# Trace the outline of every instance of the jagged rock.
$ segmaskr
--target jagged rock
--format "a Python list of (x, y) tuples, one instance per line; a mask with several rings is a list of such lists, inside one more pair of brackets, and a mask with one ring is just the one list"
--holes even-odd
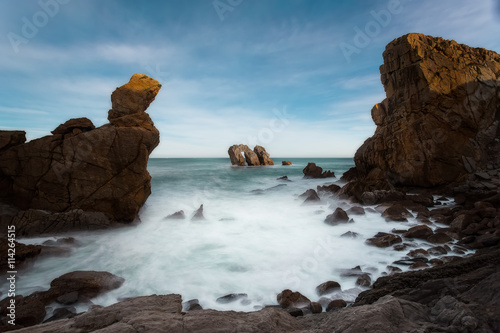
[(26, 132), (24, 131), (1, 131), (0, 129), (0, 152), (14, 146), (22, 144), (26, 141)]
[(205, 218), (203, 214), (203, 203), (196, 211), (191, 219), (192, 220), (194, 221), (199, 220), (204, 220)]
[(452, 182), (465, 180), (467, 174), (484, 167), (489, 163), (498, 164), (500, 153), (498, 112), (500, 105), (499, 83), (500, 67), (500, 55), (494, 52), (478, 48), (473, 48), (444, 39), (412, 33), (399, 38), (388, 44), (383, 55), (384, 63), (380, 68), (381, 78), (387, 98), (372, 109), (372, 117), (377, 127), (374, 136), (368, 139), (357, 151), (354, 158), (357, 171), (364, 175), (374, 168), (380, 168), (393, 184), (428, 187), (448, 184)]
[(253, 151), (246, 145), (241, 144), (237, 145), (234, 145), (229, 148), (228, 152), (232, 165), (245, 166), (245, 160), (248, 166), (270, 165), (274, 165), (274, 162), (269, 157), (269, 155), (264, 148), (260, 146), (256, 146)]
[(292, 162), (290, 161), (282, 161), (282, 165), (285, 166), (293, 165), (292, 164)]
[(331, 214), (327, 216), (324, 222), (331, 225), (336, 225), (340, 223), (347, 223), (349, 222), (349, 218), (347, 214), (342, 208), (338, 207), (337, 207), (335, 211)]
[(321, 284), (316, 287), (316, 293), (320, 296), (331, 293), (332, 292), (336, 290), (340, 290), (341, 289), (341, 285), (338, 282), (334, 281), (328, 281)]
[(51, 132), (53, 134), (60, 134), (64, 135), (69, 134), (79, 134), (83, 132), (87, 132), (96, 128), (94, 125), (88, 118), (75, 118), (67, 121), (63, 124), (59, 125), (56, 129)]
[(322, 178), (335, 177), (335, 176), (334, 172), (327, 170), (328, 171), (323, 171), (323, 169), (315, 164), (316, 163), (308, 163), (308, 165), (303, 169), (304, 177), (309, 178)]
[(340, 237), (349, 238), (356, 238), (360, 235), (358, 233), (350, 231), (347, 231), (347, 232), (341, 235)]
[(185, 219), (185, 214), (183, 210), (179, 210), (181, 211), (178, 211), (165, 217), (165, 219)]
[(274, 165), (274, 161), (270, 158), (270, 154), (266, 152), (265, 148), (261, 146), (258, 145), (254, 147), (254, 151), (255, 153), (258, 157), (260, 164), (261, 165)]
[(325, 193), (332, 194), (336, 194), (341, 188), (340, 186), (335, 184), (330, 184), (332, 185), (317, 186), (317, 189), (318, 193)]
[[(53, 135), (15, 145), (0, 152), (0, 183), (2, 187), (0, 201), (13, 204), (22, 210), (36, 209), (59, 213), (80, 209), (86, 212), (102, 212), (112, 221), (129, 223), (136, 218), (139, 210), (150, 194), (150, 176), (146, 169), (149, 155), (159, 143), (159, 133), (150, 118), (144, 111), (154, 99), (160, 88), (158, 81), (136, 73), (128, 83), (112, 92), (112, 101), (113, 109), (109, 111), (108, 117), (110, 123), (95, 129), (90, 121), (85, 118), (73, 119), (58, 127)], [(60, 232), (57, 227), (51, 232)], [(64, 232), (70, 227), (65, 224)]]
[(197, 299), (193, 299), (182, 303), (183, 311), (192, 311), (201, 310), (203, 309), (201, 305), (199, 304), (199, 300)]
[(306, 198), (303, 204), (316, 204), (321, 202), (321, 200), (318, 195), (316, 191), (312, 189), (310, 189), (306, 191), (306, 192), (299, 196), (300, 197), (304, 197)]
[(217, 298), (216, 303), (226, 304), (238, 301), (246, 300), (248, 297), (248, 295), (244, 293), (240, 293), (236, 294), (230, 294)]

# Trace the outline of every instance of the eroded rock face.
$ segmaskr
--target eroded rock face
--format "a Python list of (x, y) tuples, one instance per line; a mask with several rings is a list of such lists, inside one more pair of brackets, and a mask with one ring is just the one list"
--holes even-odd
[(377, 126), (375, 133), (356, 151), (355, 160), (357, 171), (365, 174), (375, 168), (381, 169), (393, 184), (400, 185), (428, 187), (463, 181), (467, 175), (485, 167), (489, 163), (498, 168), (500, 161), (500, 110), (500, 54), (478, 48), (473, 48), (451, 41), (420, 34), (410, 34), (399, 38), (388, 44), (383, 55), (384, 63), (380, 68), (381, 78), (387, 98), (372, 109), (372, 117)]
[[(139, 210), (151, 192), (150, 183), (151, 178), (146, 168), (149, 155), (159, 143), (159, 134), (148, 114), (144, 112), (155, 97), (161, 86), (156, 80), (141, 74), (135, 74), (128, 83), (114, 91), (111, 98), (113, 107), (109, 112), (110, 123), (95, 129), (91, 121), (85, 118), (72, 119), (57, 127), (51, 135), (22, 144), (10, 144), (9, 148), (0, 151), (0, 184), (2, 188), (0, 200), (13, 205), (21, 210), (36, 209), (59, 213), (80, 209), (87, 212), (103, 212), (110, 221), (130, 222), (135, 219)], [(24, 141), (20, 138), (14, 142)]]
[(248, 166), (270, 165), (274, 165), (274, 161), (270, 158), (264, 147), (260, 146), (255, 146), (253, 152), (248, 146), (243, 144), (238, 145), (234, 145), (229, 148), (228, 152), (232, 165), (245, 166), (245, 161)]

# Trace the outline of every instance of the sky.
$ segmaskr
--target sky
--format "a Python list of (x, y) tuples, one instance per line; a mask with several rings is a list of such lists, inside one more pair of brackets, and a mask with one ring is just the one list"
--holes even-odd
[(371, 108), (385, 98), (379, 71), (385, 46), (394, 39), (410, 32), (418, 32), (500, 52), (500, 0), (214, 0), (38, 0), (0, 0), (0, 130), (26, 130), (28, 140), (42, 137), (70, 118), (88, 117), (97, 127), (107, 123), (107, 112), (111, 106), (110, 96), (114, 89), (126, 83), (134, 73), (147, 74), (162, 83), (162, 89), (147, 111), (160, 131), (160, 143), (151, 157), (227, 157), (227, 149), (232, 144), (263, 145), (273, 157), (352, 157), (357, 149), (376, 130), (370, 114)]

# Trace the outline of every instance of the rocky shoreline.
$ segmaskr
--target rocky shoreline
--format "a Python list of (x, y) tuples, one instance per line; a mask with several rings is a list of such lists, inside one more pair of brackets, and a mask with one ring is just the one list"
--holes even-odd
[[(65, 313), (58, 320), (39, 325), (45, 315), (45, 307), (52, 302), (77, 302), (120, 285), (122, 280), (105, 272), (74, 272), (53, 281), (50, 290), (19, 299), (19, 315), (26, 314), (19, 327), (6, 327), (6, 298), (0, 303), (3, 330), (33, 326), (19, 330), (25, 332), (271, 332), (500, 332), (500, 204), (500, 91), (500, 56), (495, 53), (420, 34), (409, 34), (390, 42), (384, 53), (384, 64), (380, 69), (387, 98), (371, 110), (377, 131), (360, 147), (355, 156), (356, 167), (342, 175), (342, 183), (325, 185), (308, 191), (302, 197), (308, 205), (324, 197), (335, 197), (339, 204), (324, 221), (333, 227), (341, 223), (351, 223), (368, 209), (378, 211), (382, 218), (395, 223), (392, 233), (379, 233), (366, 241), (371, 245), (409, 252), (402, 258), (412, 270), (402, 273), (388, 265), (390, 274), (371, 282), (370, 274), (354, 267), (358, 285), (371, 288), (360, 294), (350, 306), (344, 300), (324, 298), (341, 286), (334, 281), (327, 281), (318, 287), (318, 300), (311, 300), (294, 290), (277, 291), (277, 305), (250, 313), (204, 310), (193, 300), (183, 303), (181, 295), (154, 295), (127, 299), (108, 307), (96, 306), (82, 314)], [(117, 98), (110, 113), (110, 126), (129, 126), (155, 134), (154, 126), (144, 111), (160, 89), (151, 90), (132, 89), (134, 98)], [(244, 152), (248, 165), (267, 165), (265, 148), (260, 155), (246, 147), (232, 146), (229, 152), (233, 165), (245, 165)], [(140, 164), (141, 192), (129, 215), (134, 216), (147, 197), (149, 182), (145, 164)], [(78, 127), (66, 122), (60, 129), (69, 139), (95, 131), (91, 125), (78, 120)], [(23, 141), (21, 133), (10, 133), (8, 143), (0, 145), (0, 154), (14, 150), (18, 154)], [(12, 197), (26, 199), (28, 194), (19, 192), (18, 180), (2, 171), (2, 181), (9, 184)], [(325, 178), (335, 176), (314, 165), (309, 165), (304, 171), (305, 176)], [(37, 233), (47, 229), (32, 226), (33, 220), (44, 220), (29, 214), (28, 221), (16, 224)], [(48, 216), (75, 214), (72, 209), (88, 209), (87, 205), (75, 206), (71, 204)], [(103, 209), (87, 211), (93, 214), (104, 214), (109, 221), (128, 221)], [(43, 250), (34, 246), (26, 246), (24, 253), (27, 260)], [(137, 93), (143, 91), (138, 108), (131, 112), (121, 106), (136, 102)], [(28, 196), (29, 204), (21, 207), (26, 215), (32, 203), (38, 210), (41, 201)], [(420, 239), (432, 245), (429, 249), (415, 248), (411, 239)], [(144, 162), (158, 140), (154, 138), (139, 159)], [(407, 229), (404, 224), (409, 217), (416, 217), (420, 224)], [(2, 217), (2, 223), (11, 223), (16, 213)], [(241, 299), (241, 295), (228, 295), (228, 300)], [(474, 249), (476, 254), (459, 257)], [(134, 81), (145, 79), (133, 76)], [(345, 237), (356, 237), (352, 232)]]

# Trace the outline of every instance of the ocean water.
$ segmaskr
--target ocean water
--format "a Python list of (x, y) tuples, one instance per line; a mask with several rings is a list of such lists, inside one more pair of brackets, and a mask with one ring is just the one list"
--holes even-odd
[[(18, 293), (27, 295), (34, 291), (48, 289), (51, 280), (65, 273), (77, 270), (97, 270), (108, 271), (126, 279), (120, 288), (92, 299), (94, 304), (110, 305), (125, 297), (173, 293), (182, 294), (183, 300), (198, 299), (203, 307), (221, 310), (254, 311), (266, 305), (277, 304), (276, 295), (286, 288), (301, 292), (315, 302), (319, 299), (315, 291), (315, 286), (333, 279), (341, 284), (343, 290), (331, 296), (353, 302), (362, 289), (355, 285), (356, 278), (341, 276), (342, 271), (359, 265), (365, 271), (371, 273), (373, 281), (387, 271), (387, 266), (407, 253), (367, 246), (364, 241), (379, 232), (389, 232), (394, 228), (408, 228), (419, 223), (414, 218), (405, 223), (387, 222), (377, 213), (368, 213), (363, 216), (352, 216), (355, 222), (336, 226), (327, 225), (323, 221), (339, 204), (346, 208), (350, 206), (341, 200), (323, 197), (319, 204), (305, 205), (299, 195), (308, 189), (321, 185), (337, 182), (339, 178), (317, 179), (304, 179), (302, 169), (310, 162), (314, 162), (326, 169), (333, 170), (339, 177), (354, 164), (352, 159), (291, 159), (293, 166), (232, 167), (228, 159), (151, 159), (148, 167), (152, 178), (152, 193), (140, 213), (141, 223), (136, 226), (96, 232), (72, 233), (55, 237), (34, 238), (20, 240), (26, 243), (40, 244), (47, 240), (71, 236), (79, 243), (68, 255), (38, 258), (28, 270), (19, 273), (17, 285)], [(215, 299), (231, 293), (244, 293), (248, 295), (247, 300), (224, 304), (218, 303)], [(205, 220), (192, 221), (191, 216), (203, 203)], [(187, 217), (183, 220), (164, 219), (166, 216), (182, 209)], [(352, 238), (339, 237), (347, 231), (358, 232), (360, 237)], [(433, 246), (424, 242), (414, 242), (416, 246), (426, 248)], [(290, 181), (283, 181), (276, 178), (287, 175)], [(282, 159), (274, 159), (280, 164)]]

